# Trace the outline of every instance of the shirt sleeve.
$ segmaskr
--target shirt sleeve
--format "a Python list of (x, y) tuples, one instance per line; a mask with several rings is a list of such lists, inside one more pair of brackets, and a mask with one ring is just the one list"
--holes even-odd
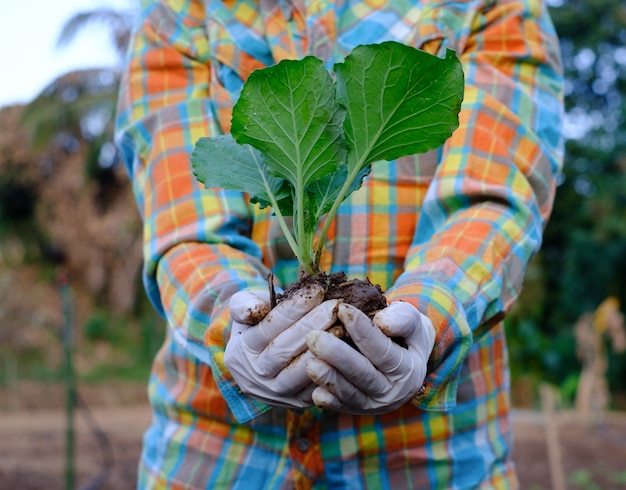
[(462, 52), (458, 53), (466, 78), (465, 96), (460, 115), (460, 126), (442, 148), (440, 164), (426, 196), (414, 240), (406, 259), (404, 272), (387, 294), (389, 300), (409, 301), (433, 321), (437, 334), (423, 393), (413, 401), (421, 408), (444, 410), (454, 407), (460, 369), (475, 340), (503, 318), (519, 294), (526, 265), (540, 246), (544, 227), (550, 214), (558, 175), (562, 164), (562, 71), (557, 38), (543, 1), (499, 1), (481, 11), (473, 20)]
[(216, 101), (211, 99), (209, 91), (211, 76), (209, 43), (206, 34), (204, 4), (201, 0), (178, 1), (172, 0), (149, 1), (144, 0), (131, 43), (127, 64), (122, 76), (118, 107), (116, 140), (123, 154), (144, 225), (144, 280), (149, 297), (157, 309), (167, 320), (172, 338), (192, 356), (209, 365), (219, 388), (236, 418), (244, 422), (270, 408), (243, 395), (222, 363), (226, 336), (229, 331), (228, 301), (234, 292), (243, 289), (267, 289), (267, 270), (263, 264), (259, 247), (250, 239), (251, 221), (249, 204), (243, 193), (202, 189), (191, 172), (190, 156), (197, 138), (221, 133), (215, 115)]

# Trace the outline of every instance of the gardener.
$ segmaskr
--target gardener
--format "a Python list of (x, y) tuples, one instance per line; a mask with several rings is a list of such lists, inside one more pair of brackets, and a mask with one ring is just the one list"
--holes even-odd
[[(154, 416), (144, 441), (138, 488), (214, 489), (335, 488), (519, 488), (511, 453), (508, 365), (502, 320), (518, 296), (527, 263), (540, 246), (542, 231), (550, 212), (561, 161), (561, 71), (557, 40), (543, 2), (532, 0), (480, 0), (464, 2), (328, 2), (163, 0), (143, 3), (121, 87), (117, 132), (144, 221), (145, 279), (148, 294), (168, 325), (165, 343), (155, 359), (149, 390)], [(278, 287), (297, 279), (298, 266), (270, 210), (251, 204), (247, 195), (230, 191), (201, 189), (191, 170), (190, 155), (198, 138), (228, 132), (232, 107), (250, 71), (284, 59), (315, 55), (332, 67), (356, 46), (392, 39), (443, 57), (447, 47), (457, 52), (467, 77), (459, 128), (439, 150), (373, 167), (362, 188), (343, 203), (331, 228), (321, 268), (380, 283), (390, 304), (371, 319), (349, 306), (324, 299), (315, 287), (267, 312), (267, 278), (270, 270)], [(320, 330), (337, 321), (344, 325), (360, 351)]]

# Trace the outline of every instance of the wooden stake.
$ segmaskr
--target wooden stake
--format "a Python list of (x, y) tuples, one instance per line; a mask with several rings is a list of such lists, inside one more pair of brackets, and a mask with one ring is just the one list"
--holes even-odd
[(558, 422), (556, 414), (556, 406), (553, 388), (547, 384), (542, 384), (540, 390), (542, 409), (544, 417), (546, 430), (546, 439), (549, 465), (552, 484), (552, 490), (566, 490), (566, 482), (563, 467), (561, 450), (558, 432)]

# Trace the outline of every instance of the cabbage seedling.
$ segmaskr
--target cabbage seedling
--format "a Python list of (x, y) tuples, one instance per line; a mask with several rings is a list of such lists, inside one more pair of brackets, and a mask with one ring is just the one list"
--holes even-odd
[[(318, 58), (308, 56), (300, 60), (284, 60), (275, 65), (251, 73), (232, 112), (231, 134), (199, 139), (192, 154), (193, 171), (198, 180), (208, 188), (224, 188), (248, 193), (262, 207), (270, 206), (303, 272), (313, 275), (320, 272), (320, 258), (330, 224), (340, 205), (351, 193), (360, 188), (373, 163), (425, 152), (440, 147), (458, 126), (458, 115), (463, 97), (464, 79), (460, 62), (453, 51), (447, 50), (445, 57), (441, 58), (396, 42), (357, 46), (342, 62), (334, 65), (334, 78)], [(316, 231), (325, 214), (326, 219), (316, 239)], [(293, 217), (291, 226), (286, 217)]]

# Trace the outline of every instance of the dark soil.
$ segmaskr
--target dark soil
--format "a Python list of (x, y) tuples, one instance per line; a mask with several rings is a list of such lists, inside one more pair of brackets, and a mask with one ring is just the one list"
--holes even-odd
[[(345, 272), (338, 272), (329, 274), (322, 272), (314, 275), (304, 274), (298, 280), (286, 287), (282, 295), (275, 295), (274, 291), (270, 290), (273, 306), (288, 298), (298, 291), (312, 285), (320, 285), (326, 290), (324, 300), (338, 299), (359, 309), (371, 318), (380, 310), (387, 306), (387, 302), (380, 286), (372, 284), (369, 280), (363, 280), (355, 278), (348, 280)], [(351, 345), (354, 349), (359, 350), (356, 344), (352, 341), (343, 325), (338, 319), (327, 331)], [(393, 338), (394, 341), (402, 345), (402, 339)]]
[(309, 285), (318, 284), (326, 289), (324, 300), (339, 299), (358, 308), (366, 314), (372, 316), (379, 310), (387, 306), (387, 301), (379, 285), (374, 285), (368, 280), (362, 280), (355, 278), (348, 280), (346, 274), (342, 272), (327, 274), (322, 272), (315, 275), (304, 275), (297, 281), (288, 286), (282, 295), (277, 296), (278, 302), (288, 298), (295, 292)]

